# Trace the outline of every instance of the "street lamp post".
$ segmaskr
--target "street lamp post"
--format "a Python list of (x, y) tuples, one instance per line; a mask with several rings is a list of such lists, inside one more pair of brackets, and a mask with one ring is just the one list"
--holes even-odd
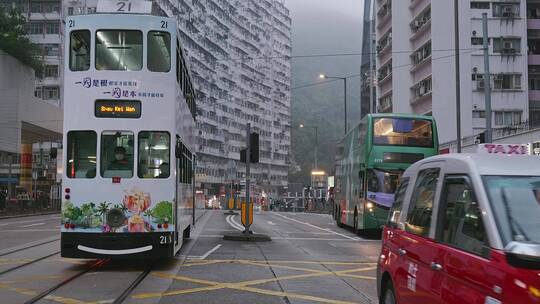
[[(319, 147), (318, 140), (318, 127), (316, 126), (311, 126), (309, 127), (314, 128), (315, 132), (315, 143), (314, 156), (315, 168), (313, 169), (317, 170), (318, 168), (318, 145)], [(306, 128), (306, 127), (302, 122), (299, 127), (302, 128)]]
[(347, 132), (347, 77), (339, 77), (329, 76), (324, 74), (320, 74), (320, 78), (323, 79), (338, 79), (343, 80), (344, 88), (344, 127), (345, 135)]

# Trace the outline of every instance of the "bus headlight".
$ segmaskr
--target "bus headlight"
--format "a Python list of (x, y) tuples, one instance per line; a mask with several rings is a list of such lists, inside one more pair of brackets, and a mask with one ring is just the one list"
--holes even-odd
[(368, 209), (372, 209), (374, 207), (373, 203), (369, 202), (366, 204), (366, 206)]

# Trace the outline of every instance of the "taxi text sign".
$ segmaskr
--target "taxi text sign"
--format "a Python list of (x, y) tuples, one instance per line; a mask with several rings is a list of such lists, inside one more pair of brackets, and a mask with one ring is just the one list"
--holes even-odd
[(528, 146), (520, 144), (480, 144), (477, 148), (477, 153), (484, 154), (496, 154), (517, 155), (529, 155)]
[(152, 1), (136, 0), (126, 0), (122, 1), (118, 0), (99, 0), (96, 11), (99, 13), (106, 13), (141, 14), (151, 14), (152, 8)]

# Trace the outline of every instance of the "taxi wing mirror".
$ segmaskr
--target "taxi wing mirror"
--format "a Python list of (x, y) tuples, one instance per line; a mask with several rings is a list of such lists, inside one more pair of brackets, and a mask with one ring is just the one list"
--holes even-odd
[(522, 267), (532, 269), (540, 269), (540, 244), (531, 243), (525, 242), (512, 241), (506, 246), (504, 250), (506, 253), (509, 264), (518, 267)]

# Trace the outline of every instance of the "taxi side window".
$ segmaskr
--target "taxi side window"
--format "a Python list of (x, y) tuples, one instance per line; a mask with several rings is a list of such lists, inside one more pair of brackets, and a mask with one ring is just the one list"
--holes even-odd
[(394, 202), (390, 211), (389, 216), (389, 225), (395, 227), (399, 221), (400, 216), (405, 195), (407, 187), (409, 182), (409, 178), (407, 177), (408, 178), (403, 178), (400, 180), (400, 184), (396, 192)]
[(431, 168), (420, 171), (412, 195), (405, 226), (405, 231), (424, 237), (429, 235), (434, 200), (438, 178), (440, 170), (437, 168)]
[(474, 195), (473, 190), (466, 177), (446, 177), (444, 184), (444, 191), (441, 200), (437, 237), (438, 241), (469, 252), (483, 256), (487, 256), (489, 252), (487, 237), (482, 219), (482, 214)]

